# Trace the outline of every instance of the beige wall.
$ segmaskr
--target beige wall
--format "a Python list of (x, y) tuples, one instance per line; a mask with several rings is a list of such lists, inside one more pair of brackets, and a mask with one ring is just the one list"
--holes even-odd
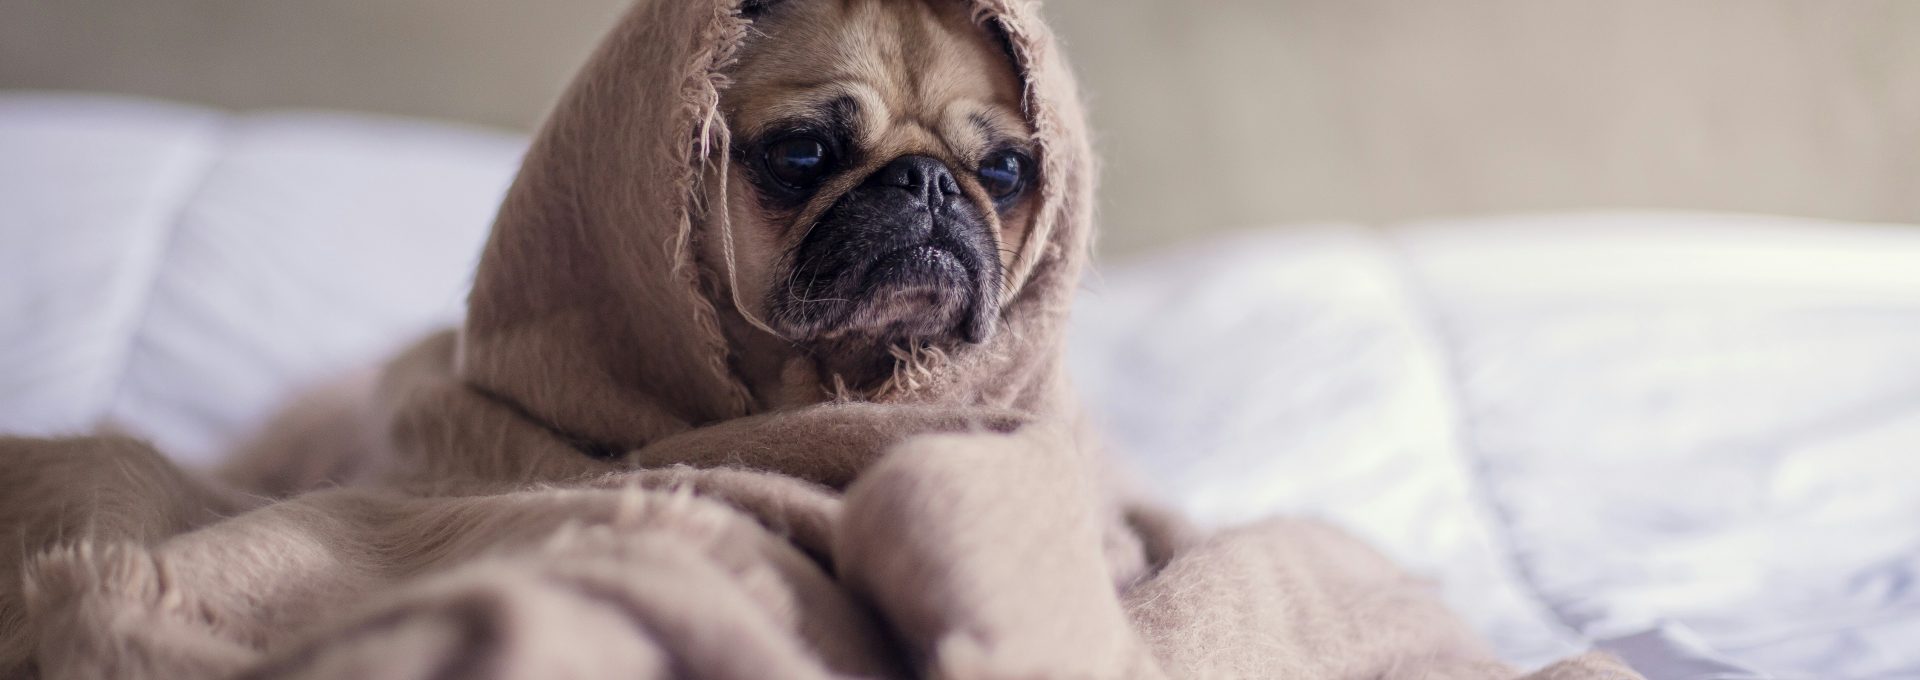
[(535, 122), (622, 7), (623, 0), (0, 0), (0, 86), (101, 89), (209, 102), (233, 108), (319, 106), (460, 119), (495, 125), (526, 127)]
[[(1759, 211), (1843, 218), (1920, 222), (1920, 1), (1882, 0), (1054, 0), (1048, 6), (1084, 75), (1106, 159), (1105, 223), (1109, 250), (1134, 250), (1208, 230), (1302, 219), (1388, 220), (1435, 214), (1596, 207), (1660, 207)], [(325, 106), (452, 118), (521, 128), (535, 121), (623, 0), (0, 0), (0, 86), (106, 89), (210, 102), (232, 107)]]
[(1106, 136), (1108, 216), (1123, 227), (1113, 245), (1130, 248), (1166, 237), (1161, 225), (1220, 225), (1317, 218), (1395, 219), (1434, 214), (1619, 206), (1738, 210), (1920, 222), (1920, 1), (1720, 0), (1336, 0), (1227, 3), (1089, 0), (1056, 4), (1078, 57), (1089, 66), (1096, 122)]

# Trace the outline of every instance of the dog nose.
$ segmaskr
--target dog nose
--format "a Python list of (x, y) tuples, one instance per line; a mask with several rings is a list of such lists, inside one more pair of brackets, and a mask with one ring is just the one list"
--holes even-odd
[(875, 178), (881, 185), (902, 188), (925, 199), (929, 205), (938, 205), (960, 194), (960, 188), (950, 169), (944, 162), (928, 156), (910, 155), (895, 159), (876, 173)]

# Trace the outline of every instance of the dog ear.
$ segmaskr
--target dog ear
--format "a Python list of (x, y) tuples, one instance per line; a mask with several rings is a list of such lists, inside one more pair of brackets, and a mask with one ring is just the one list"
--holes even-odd
[(760, 18), (776, 5), (781, 4), (785, 0), (742, 0), (738, 10), (742, 16), (750, 20)]

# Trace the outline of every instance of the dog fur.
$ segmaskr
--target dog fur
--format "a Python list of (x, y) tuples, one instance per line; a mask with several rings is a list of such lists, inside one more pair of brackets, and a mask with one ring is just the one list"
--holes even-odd
[[(718, 273), (715, 296), (735, 303), (720, 310), (730, 337), (762, 348), (752, 356), (780, 357), (783, 344), (822, 363), (822, 378), (865, 386), (890, 375), (896, 350), (983, 341), (997, 323), (1005, 276), (1035, 217), (1031, 191), (1002, 202), (987, 194), (976, 171), (991, 155), (1007, 150), (1032, 159), (1032, 129), (1021, 111), (1022, 86), (1003, 41), (981, 28), (965, 4), (852, 0), (845, 2), (784, 2), (761, 9), (732, 66), (720, 101), (732, 146), (724, 188), (723, 233), (703, 239), (702, 254)], [(878, 173), (911, 156), (949, 168), (964, 198), (951, 217), (934, 218), (933, 230), (953, 233), (954, 255), (967, 264), (967, 281), (913, 281), (913, 287), (875, 275), (855, 286), (859, 273), (833, 270), (844, 259), (848, 268), (869, 267), (878, 251), (926, 242), (906, 233), (929, 212), (923, 204), (861, 200)], [(766, 177), (762, 162), (768, 145), (799, 128), (805, 136), (832, 140), (839, 166), (817, 186), (796, 197)], [(747, 365), (749, 381), (765, 394), (787, 377), (783, 361)]]

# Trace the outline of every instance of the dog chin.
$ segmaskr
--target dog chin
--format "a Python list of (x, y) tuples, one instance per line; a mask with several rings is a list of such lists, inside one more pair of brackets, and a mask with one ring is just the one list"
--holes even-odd
[(972, 342), (982, 342), (991, 329), (982, 322), (991, 316), (980, 314), (978, 307), (984, 301), (979, 273), (967, 264), (969, 258), (949, 247), (933, 244), (914, 245), (879, 255), (862, 266), (848, 267), (835, 277), (839, 280), (833, 288), (851, 292), (846, 298), (808, 301), (809, 313), (784, 330), (797, 340), (835, 346), (855, 345), (882, 346), (901, 342), (934, 341), (951, 338)]
[(860, 286), (861, 292), (844, 327), (854, 333), (884, 339), (910, 340), (951, 335), (965, 322), (975, 301), (972, 291), (977, 287), (974, 276), (955, 253), (939, 246), (923, 245), (907, 248), (881, 256), (868, 270)]

